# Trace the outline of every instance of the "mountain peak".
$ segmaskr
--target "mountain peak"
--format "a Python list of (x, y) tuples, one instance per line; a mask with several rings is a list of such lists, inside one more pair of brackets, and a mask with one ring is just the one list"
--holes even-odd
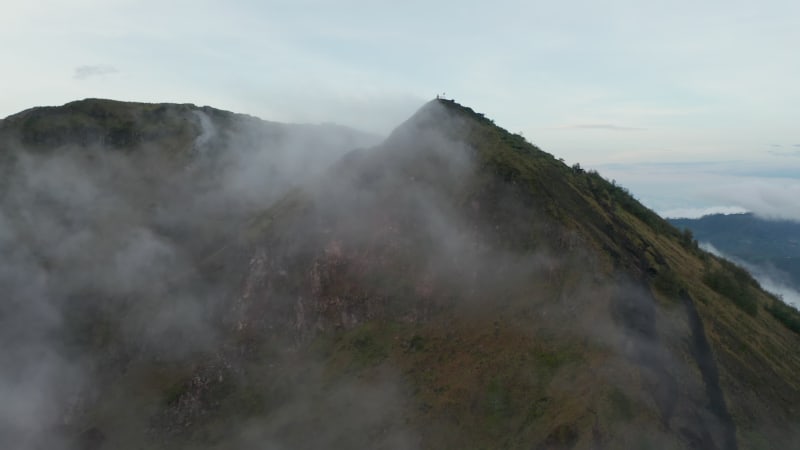
[(476, 120), (489, 122), (490, 123), (494, 123), (490, 119), (486, 118), (484, 114), (477, 112), (470, 107), (460, 104), (453, 99), (437, 98), (428, 103), (438, 103), (450, 111), (457, 114), (461, 114)]
[(87, 146), (98, 145), (121, 149), (132, 149), (148, 143), (170, 137), (182, 143), (191, 141), (199, 128), (197, 113), (214, 116), (219, 120), (229, 120), (234, 114), (207, 107), (201, 108), (191, 104), (153, 103), (128, 102), (104, 99), (88, 98), (67, 103), (61, 106), (53, 106), (32, 108), (6, 118), (1, 125), (6, 138), (13, 134), (20, 145), (32, 148), (46, 149), (69, 145)]
[(429, 126), (440, 126), (454, 120), (467, 121), (472, 121), (484, 124), (494, 124), (482, 114), (475, 111), (471, 108), (460, 104), (454, 100), (438, 97), (427, 102), (421, 107), (408, 119), (400, 127), (406, 124), (411, 124), (422, 127)]

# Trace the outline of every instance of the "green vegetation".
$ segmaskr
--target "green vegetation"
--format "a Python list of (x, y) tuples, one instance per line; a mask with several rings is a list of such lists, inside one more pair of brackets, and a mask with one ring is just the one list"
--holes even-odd
[(162, 395), (162, 399), (164, 404), (170, 406), (177, 404), (181, 397), (189, 391), (190, 383), (191, 380), (185, 379), (181, 379), (176, 381), (169, 385)]
[[(758, 310), (758, 305), (756, 296), (752, 289), (752, 278), (742, 269), (738, 268), (731, 270), (730, 265), (724, 269), (717, 269), (708, 271), (703, 277), (703, 282), (709, 287), (721, 295), (729, 299), (739, 308), (751, 316), (755, 316)], [(743, 277), (742, 272), (747, 275)]]
[(565, 449), (573, 448), (577, 443), (579, 439), (579, 435), (575, 426), (571, 424), (563, 424), (556, 427), (547, 437), (545, 441), (546, 448), (567, 448)]
[(778, 299), (775, 299), (771, 304), (766, 307), (767, 311), (789, 329), (794, 332), (800, 334), (800, 311)]
[(513, 413), (511, 402), (511, 396), (509, 390), (499, 378), (496, 377), (492, 379), (487, 387), (486, 398), (486, 413), (490, 421), (495, 421), (508, 420)]
[(415, 334), (408, 342), (407, 350), (410, 352), (417, 352), (425, 350), (425, 345), (426, 339), (422, 336)]
[(618, 388), (614, 386), (608, 394), (608, 398), (614, 414), (615, 416), (624, 421), (631, 421), (635, 417), (632, 406), (626, 395)]
[(681, 234), (681, 244), (687, 249), (696, 249), (698, 246), (698, 242), (694, 238), (692, 231), (688, 228), (684, 228)]
[(388, 332), (391, 328), (388, 324), (384, 326), (374, 323), (368, 323), (360, 326), (345, 333), (342, 340), (349, 349), (353, 357), (353, 362), (356, 367), (365, 367), (377, 365), (388, 357), (390, 349), (391, 343), (389, 339)]
[(760, 285), (750, 272), (738, 265), (724, 258), (718, 258), (718, 261), (727, 272), (741, 283), (756, 289), (761, 289)]
[(664, 267), (658, 271), (653, 281), (653, 286), (656, 290), (669, 297), (673, 298), (678, 297), (685, 287), (677, 273), (668, 267)]
[(552, 375), (553, 373), (563, 366), (569, 363), (575, 362), (580, 360), (580, 354), (568, 348), (552, 349), (545, 349), (537, 347), (532, 350), (532, 354), (538, 368), (544, 373)]
[[(70, 103), (60, 107), (45, 107), (32, 109), (6, 119), (3, 127), (18, 126), (21, 143), (33, 149), (50, 149), (65, 146), (87, 147), (97, 145), (124, 151), (131, 151), (146, 143), (158, 140), (161, 147), (170, 154), (188, 154), (198, 130), (193, 120), (187, 120), (191, 113), (202, 109), (188, 104), (156, 104), (123, 102), (100, 99), (87, 99)], [(202, 108), (203, 113), (214, 117), (218, 124), (230, 125), (234, 114), (210, 108)]]
[(658, 233), (670, 236), (678, 236), (679, 232), (675, 227), (638, 201), (628, 189), (622, 186), (617, 184), (615, 180), (609, 182), (601, 176), (596, 170), (591, 170), (584, 172), (579, 165), (576, 165), (578, 169), (573, 168), (575, 173), (582, 176), (584, 184), (601, 204), (612, 205), (617, 205), (647, 225), (654, 231)]

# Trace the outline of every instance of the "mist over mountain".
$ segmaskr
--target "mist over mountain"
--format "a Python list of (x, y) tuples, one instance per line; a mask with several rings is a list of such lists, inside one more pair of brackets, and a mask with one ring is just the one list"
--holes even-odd
[(800, 436), (800, 314), (766, 292), (746, 271), (697, 247), (696, 242), (635, 200), (627, 190), (577, 166), (571, 167), (467, 107), (442, 98), (429, 102), (384, 140), (344, 127), (278, 124), (211, 108), (191, 105), (128, 103), (91, 99), (56, 107), (30, 109), (0, 122), (0, 285), (6, 294), (0, 304), (0, 447), (25, 449), (228, 448), (257, 449), (312, 448), (690, 448), (694, 449), (791, 448)]

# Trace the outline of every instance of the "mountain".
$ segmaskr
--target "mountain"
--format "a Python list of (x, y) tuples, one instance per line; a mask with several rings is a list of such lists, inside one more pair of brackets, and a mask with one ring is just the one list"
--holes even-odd
[[(381, 143), (361, 145), (366, 137), (351, 130), (279, 125), (192, 105), (143, 105), (90, 100), (52, 109), (36, 109), (5, 119), (0, 127), (4, 168), (0, 243), (10, 262), (0, 278), (11, 294), (2, 306), (0, 387), (9, 399), (0, 409), (4, 448), (568, 448), (791, 448), (797, 443), (800, 395), (800, 314), (764, 291), (745, 270), (699, 249), (692, 239), (637, 202), (630, 193), (593, 172), (566, 165), (471, 109), (445, 99), (428, 102)], [(111, 129), (126, 122), (122, 139)]]
[(744, 214), (720, 214), (708, 215), (698, 219), (668, 219), (677, 227), (691, 230), (698, 241), (709, 243), (721, 251), (754, 266), (761, 268), (772, 276), (796, 290), (800, 290), (800, 223), (787, 220), (771, 220), (760, 218), (751, 213)]

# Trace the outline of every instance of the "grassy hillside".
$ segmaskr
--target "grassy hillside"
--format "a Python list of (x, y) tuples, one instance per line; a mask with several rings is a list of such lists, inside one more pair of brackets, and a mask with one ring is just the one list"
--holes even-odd
[[(511, 448), (531, 446), (567, 448), (613, 447), (748, 448), (792, 442), (798, 402), (798, 336), (764, 310), (777, 305), (744, 271), (701, 251), (680, 232), (636, 201), (626, 190), (576, 166), (571, 168), (469, 109), (445, 100), (427, 105), (374, 152), (351, 155), (303, 195), (264, 213), (251, 227), (245, 247), (257, 246), (247, 279), (242, 327), (255, 343), (282, 331), (301, 343), (324, 341), (323, 364), (337, 376), (347, 373), (369, 378), (375, 370), (401, 371), (401, 385), (415, 393), (403, 421), (413, 423), (422, 447)], [(277, 276), (261, 267), (281, 268)]]

